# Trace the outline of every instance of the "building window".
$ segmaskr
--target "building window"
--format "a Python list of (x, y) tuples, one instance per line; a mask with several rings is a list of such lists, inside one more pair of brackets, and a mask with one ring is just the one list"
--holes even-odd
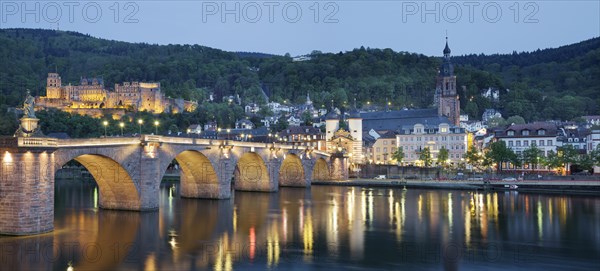
[(537, 131), (537, 134), (540, 135), (545, 135), (545, 130), (543, 129), (541, 129)]
[(519, 147), (521, 146), (521, 141), (519, 140), (516, 141), (516, 146)]
[(523, 142), (523, 146), (526, 147), (530, 146), (529, 145), (529, 141), (528, 140), (524, 140)]
[(513, 147), (513, 141), (511, 140), (512, 141), (508, 141), (508, 145), (509, 147)]
[(385, 140), (383, 141), (383, 145), (387, 145), (388, 142)]
[(510, 136), (514, 136), (514, 131), (510, 130), (508, 132), (507, 130), (507, 135)]
[(380, 147), (377, 147), (376, 150), (376, 152), (380, 152)]
[(384, 153), (387, 153), (387, 149), (388, 151), (387, 147), (384, 147), (383, 150)]
[(523, 136), (528, 136), (529, 134), (529, 130), (523, 130), (522, 133)]
[(539, 140), (539, 146), (544, 146), (544, 140)]
[(547, 146), (553, 146), (552, 141), (553, 140), (547, 140)]

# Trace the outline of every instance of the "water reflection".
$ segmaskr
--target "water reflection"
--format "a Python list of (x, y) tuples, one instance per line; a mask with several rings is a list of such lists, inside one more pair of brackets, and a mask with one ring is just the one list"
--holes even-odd
[(597, 257), (600, 253), (600, 198), (528, 194), (513, 192), (492, 193), (465, 191), (434, 191), (346, 187), (282, 188), (279, 193), (235, 192), (230, 200), (179, 199), (177, 183), (162, 186), (160, 193), (161, 209), (157, 212), (129, 212), (97, 209), (97, 188), (89, 185), (56, 185), (55, 231), (47, 234), (27, 237), (0, 237), (1, 267), (10, 270), (64, 270), (70, 267), (74, 270), (185, 270), (208, 269), (218, 270), (280, 268), (346, 268), (353, 266), (386, 269), (440, 269), (449, 270), (490, 268), (495, 269), (598, 269)]

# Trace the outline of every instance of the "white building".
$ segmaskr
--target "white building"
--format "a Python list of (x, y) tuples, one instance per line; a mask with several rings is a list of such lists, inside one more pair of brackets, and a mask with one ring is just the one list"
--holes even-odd
[[(600, 130), (593, 130), (587, 135), (586, 139), (587, 147), (588, 152), (595, 150), (600, 147)], [(596, 166), (594, 166), (593, 170), (595, 174), (600, 174), (600, 167)]]
[(237, 121), (236, 121), (235, 125), (235, 129), (254, 129), (255, 127), (255, 126), (250, 120), (246, 119), (242, 119)]
[(267, 104), (267, 105), (272, 112), (276, 115), (278, 115), (282, 113), (282, 112), (287, 113), (291, 112), (291, 107), (286, 105), (283, 105), (279, 103), (275, 102), (271, 102)]
[(456, 127), (452, 127), (447, 123), (441, 123), (438, 125), (426, 125), (418, 123), (413, 126), (405, 127), (396, 136), (396, 143), (398, 148), (403, 148), (404, 156), (403, 164), (421, 165), (420, 156), (421, 151), (427, 146), (430, 150), (432, 159), (435, 162), (440, 149), (443, 147), (447, 149), (449, 153), (449, 157), (448, 161), (455, 164), (464, 162), (465, 154), (467, 150), (467, 134), (463, 128)]
[(499, 89), (493, 88), (490, 88), (482, 90), (481, 95), (484, 97), (489, 99), (493, 101), (498, 101), (499, 99), (500, 93)]
[[(558, 143), (557, 138), (559, 131), (555, 124), (544, 122), (534, 122), (536, 123), (522, 124), (515, 124), (508, 127), (507, 129), (496, 132), (495, 137), (499, 140), (505, 142), (506, 146), (518, 155), (522, 155), (523, 151), (533, 146), (541, 150), (543, 155), (547, 156), (550, 151), (556, 152)], [(526, 164), (524, 169), (536, 170), (544, 167), (538, 164), (536, 168), (528, 168)], [(507, 165), (506, 169), (517, 169), (511, 165)]]
[(259, 105), (255, 103), (250, 103), (252, 104), (248, 104), (243, 108), (245, 109), (245, 113), (250, 114), (254, 114), (258, 113), (260, 109)]
[(470, 122), (462, 122), (460, 123), (460, 127), (465, 129), (466, 131), (471, 133), (475, 133), (482, 130), (487, 128), (487, 124), (486, 126), (482, 121), (472, 121)]
[(292, 115), (293, 116), (291, 116), (287, 119), (289, 126), (300, 126), (302, 124), (302, 120), (301, 119), (296, 117)]
[(190, 125), (187, 129), (187, 133), (190, 134), (197, 134), (197, 135), (201, 134), (202, 130), (202, 125), (198, 124), (192, 124), (194, 125)]
[(487, 123), (490, 119), (495, 118), (501, 118), (502, 116), (502, 114), (498, 111), (494, 109), (486, 109), (482, 115), (482, 120)]

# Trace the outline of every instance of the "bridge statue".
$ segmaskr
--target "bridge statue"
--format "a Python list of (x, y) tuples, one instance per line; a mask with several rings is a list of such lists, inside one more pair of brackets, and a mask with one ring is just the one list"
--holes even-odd
[(26, 98), (23, 104), (23, 116), (20, 120), (20, 125), (14, 136), (17, 137), (39, 137), (43, 135), (40, 129), (38, 129), (38, 123), (39, 119), (36, 118), (35, 113), (35, 98), (31, 95), (29, 90), (27, 90)]
[(32, 96), (31, 95), (29, 90), (27, 90), (27, 93), (25, 101), (23, 105), (24, 115), (28, 118), (36, 118), (34, 108), (35, 102), (35, 98)]

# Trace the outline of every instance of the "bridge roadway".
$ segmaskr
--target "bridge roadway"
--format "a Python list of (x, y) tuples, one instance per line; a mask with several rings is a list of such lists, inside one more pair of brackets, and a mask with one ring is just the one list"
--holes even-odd
[(308, 187), (313, 180), (347, 180), (347, 158), (342, 155), (333, 155), (304, 146), (270, 143), (244, 142), (229, 140), (186, 138), (143, 135), (139, 137), (116, 138), (70, 139), (62, 140), (51, 138), (24, 138), (10, 137), (0, 138), (0, 152), (2, 163), (0, 170), (0, 234), (21, 235), (42, 233), (53, 230), (54, 206), (54, 183), (55, 173), (70, 161), (75, 160), (84, 166), (94, 178), (99, 188), (99, 207), (107, 209), (145, 211), (158, 209), (159, 185), (169, 165), (176, 160), (181, 170), (181, 196), (191, 198), (225, 199), (231, 197), (231, 188), (248, 191), (276, 192), (280, 186)]

